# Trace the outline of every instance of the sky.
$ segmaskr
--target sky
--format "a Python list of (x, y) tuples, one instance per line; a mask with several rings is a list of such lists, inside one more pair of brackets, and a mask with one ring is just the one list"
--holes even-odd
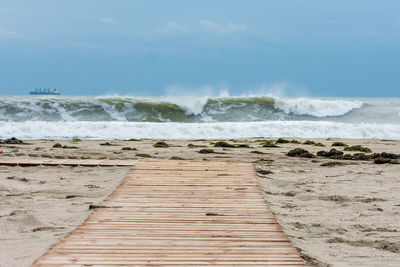
[(288, 96), (359, 97), (400, 97), (400, 0), (337, 0), (333, 1), (321, 0), (203, 0), (199, 1), (175, 0), (121, 0), (117, 1), (85, 0), (0, 0), (0, 95), (25, 94), (35, 88), (57, 88), (65, 95), (93, 95), (116, 94), (124, 95), (207, 94), (217, 94), (221, 91), (228, 91), (233, 95), (277, 91)]

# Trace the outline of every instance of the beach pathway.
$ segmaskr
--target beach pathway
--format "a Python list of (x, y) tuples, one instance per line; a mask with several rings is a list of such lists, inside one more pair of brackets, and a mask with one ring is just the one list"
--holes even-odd
[(252, 164), (227, 162), (154, 160), (152, 161), (138, 161), (117, 189), (102, 202), (82, 224), (35, 261), (34, 266), (254, 266), (304, 266), (303, 262), (269, 209), (257, 182), (257, 178)]

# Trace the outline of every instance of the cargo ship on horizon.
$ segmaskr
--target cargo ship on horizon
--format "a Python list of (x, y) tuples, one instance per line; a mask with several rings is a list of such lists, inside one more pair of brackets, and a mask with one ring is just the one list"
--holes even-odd
[(36, 89), (29, 92), (30, 95), (60, 95), (60, 93), (56, 88), (52, 89), (40, 88), (36, 88)]

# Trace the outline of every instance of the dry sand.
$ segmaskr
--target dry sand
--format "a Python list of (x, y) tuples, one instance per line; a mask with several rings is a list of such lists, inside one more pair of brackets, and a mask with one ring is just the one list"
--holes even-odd
[[(289, 238), (298, 249), (308, 266), (400, 266), (400, 164), (375, 164), (371, 161), (349, 160), (336, 160), (319, 157), (315, 158), (293, 158), (285, 155), (291, 148), (300, 147), (315, 153), (320, 150), (329, 150), (334, 140), (313, 140), (322, 143), (327, 147), (299, 144), (279, 144), (279, 148), (261, 147), (259, 139), (225, 140), (232, 144), (247, 144), (251, 148), (213, 148), (213, 140), (193, 140), (189, 141), (167, 140), (170, 148), (154, 148), (153, 144), (158, 140), (124, 141), (106, 141), (30, 140), (24, 145), (0, 145), (4, 153), (0, 157), (11, 157), (23, 159), (32, 158), (113, 159), (137, 159), (144, 160), (153, 158), (168, 159), (175, 157), (185, 159), (253, 162), (259, 176), (260, 185), (265, 193), (265, 197)], [(122, 167), (12, 167), (0, 166), (0, 266), (28, 266), (52, 245), (81, 223), (90, 214), (89, 205), (100, 203), (118, 185), (130, 168)], [(370, 148), (376, 153), (387, 152), (400, 153), (400, 141), (358, 140), (338, 140), (351, 145), (359, 144)], [(204, 147), (188, 148), (189, 143), (213, 149), (218, 153), (204, 154), (197, 153)], [(336, 161), (344, 164), (331, 167), (321, 166), (322, 163)], [(52, 148), (55, 143), (77, 148)], [(138, 150), (122, 150), (123, 146)], [(108, 142), (112, 145), (100, 145)], [(257, 151), (265, 154), (251, 153)], [(302, 142), (306, 140), (296, 139)]]

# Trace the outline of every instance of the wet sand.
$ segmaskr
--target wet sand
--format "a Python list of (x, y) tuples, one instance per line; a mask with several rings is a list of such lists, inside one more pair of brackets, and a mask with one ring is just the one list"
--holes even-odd
[[(292, 143), (276, 144), (280, 147), (261, 147), (265, 143), (263, 138), (224, 140), (235, 146), (242, 144), (250, 147), (214, 147), (216, 140), (166, 140), (168, 148), (153, 146), (158, 140), (122, 141), (23, 140), (27, 144), (0, 144), (0, 150), (5, 151), (0, 157), (10, 157), (24, 159), (35, 158), (108, 159), (169, 159), (235, 161), (252, 162), (258, 174), (260, 185), (265, 193), (265, 197), (286, 233), (300, 252), (308, 266), (397, 266), (400, 261), (400, 164), (374, 164), (374, 160), (353, 160), (333, 159), (322, 157), (308, 158), (288, 157), (285, 153), (294, 148), (303, 148), (315, 154), (320, 150), (329, 151), (335, 141), (368, 147), (375, 153), (388, 152), (400, 154), (400, 141), (325, 139), (311, 139), (322, 144), (326, 147)], [(52, 245), (81, 223), (90, 214), (89, 205), (100, 203), (121, 181), (130, 169), (125, 167), (17, 167), (0, 166), (0, 266), (28, 266)], [(215, 153), (198, 153), (203, 149), (213, 149)], [(339, 162), (331, 166), (320, 166), (331, 162)], [(53, 148), (55, 143), (60, 143), (62, 148)], [(349, 150), (346, 154), (353, 154), (358, 152)], [(334, 147), (341, 152), (344, 147)], [(295, 139), (303, 143), (306, 139)]]

